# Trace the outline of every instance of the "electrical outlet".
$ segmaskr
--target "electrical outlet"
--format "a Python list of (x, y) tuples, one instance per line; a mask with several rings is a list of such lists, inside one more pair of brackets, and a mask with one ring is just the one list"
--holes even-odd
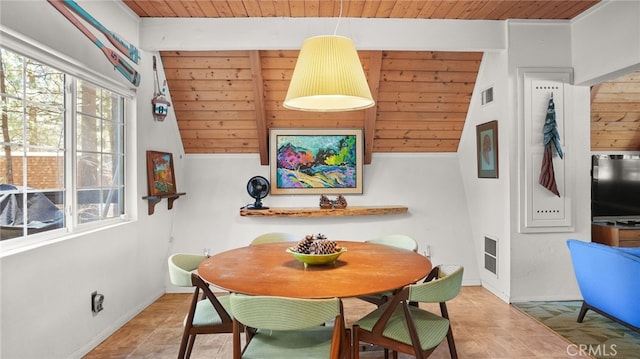
[(424, 256), (430, 259), (431, 257), (431, 248), (429, 244), (428, 246), (427, 244), (426, 249), (424, 252)]
[(91, 293), (91, 309), (94, 314), (96, 314), (103, 310), (103, 306), (104, 296), (103, 294), (100, 294), (96, 291), (95, 291)]

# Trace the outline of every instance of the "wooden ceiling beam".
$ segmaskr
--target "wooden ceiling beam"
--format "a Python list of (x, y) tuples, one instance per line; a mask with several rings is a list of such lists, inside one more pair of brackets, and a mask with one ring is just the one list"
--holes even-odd
[[(365, 146), (364, 159), (364, 164), (370, 164), (372, 160), (372, 156), (375, 130), (375, 125), (377, 114), (377, 105), (365, 110), (364, 129), (364, 140)], [(370, 54), (368, 82), (373, 98), (377, 103), (378, 99), (381, 75), (382, 57), (382, 51), (372, 51)]]
[(253, 87), (256, 123), (258, 139), (258, 145), (261, 165), (269, 165), (268, 148), (268, 131), (266, 121), (264, 102), (264, 89), (261, 63), (260, 58), (260, 54), (258, 50), (254, 50), (249, 52), (250, 61), (253, 80)]

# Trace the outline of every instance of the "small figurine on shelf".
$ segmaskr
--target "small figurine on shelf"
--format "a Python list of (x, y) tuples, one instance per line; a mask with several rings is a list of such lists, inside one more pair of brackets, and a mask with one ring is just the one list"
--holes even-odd
[(330, 209), (333, 207), (332, 203), (328, 198), (327, 196), (323, 195), (321, 195), (319, 205), (321, 209)]
[(333, 207), (337, 209), (343, 209), (347, 207), (347, 202), (345, 198), (341, 195), (338, 195), (337, 199), (333, 202)]
[(341, 195), (337, 195), (339, 196), (334, 200), (333, 201), (329, 199), (326, 195), (321, 195), (320, 198), (320, 202), (319, 204), (321, 209), (343, 209), (347, 207), (347, 202), (345, 198)]

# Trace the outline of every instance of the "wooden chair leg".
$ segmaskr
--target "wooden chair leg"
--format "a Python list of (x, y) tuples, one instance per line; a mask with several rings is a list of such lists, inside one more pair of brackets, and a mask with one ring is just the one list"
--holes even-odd
[(189, 336), (188, 345), (186, 353), (185, 359), (189, 359), (192, 352), (193, 347), (195, 342), (196, 336), (195, 334)]
[[(447, 334), (447, 340), (450, 353), (452, 359), (457, 359), (457, 351), (455, 346), (455, 342), (453, 336), (451, 322), (449, 322), (449, 328)], [(444, 302), (439, 303), (439, 304), (442, 316), (447, 319), (450, 320), (445, 302)]]
[(343, 339), (345, 348), (346, 349), (342, 350), (342, 355), (343, 359), (351, 359), (352, 357), (352, 338), (351, 329), (349, 328), (345, 328), (344, 331)]
[[(234, 320), (233, 323), (232, 337), (233, 353), (233, 359), (237, 359), (241, 357), (241, 351), (242, 353), (240, 334), (241, 328), (241, 324), (236, 320)], [(248, 343), (250, 339), (248, 333), (249, 332), (248, 328), (245, 328), (245, 335)]]
[(453, 336), (451, 325), (450, 324), (449, 329), (447, 335), (447, 340), (451, 357), (453, 359), (458, 359), (457, 352)]
[(186, 328), (183, 334), (180, 346), (178, 357), (179, 359), (183, 359), (186, 358), (186, 351), (188, 343), (189, 337), (190, 337), (188, 334)]
[(360, 346), (358, 333), (359, 327), (358, 325), (353, 325), (352, 330), (352, 344), (351, 342), (352, 350), (352, 358), (355, 359), (359, 359), (359, 356)]

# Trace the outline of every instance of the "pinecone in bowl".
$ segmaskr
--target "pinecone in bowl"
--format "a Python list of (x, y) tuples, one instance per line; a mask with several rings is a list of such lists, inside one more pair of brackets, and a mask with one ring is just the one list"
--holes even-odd
[(336, 241), (328, 240), (324, 235), (319, 233), (318, 235), (307, 235), (302, 239), (297, 242), (296, 246), (293, 247), (293, 251), (297, 253), (308, 254), (332, 254), (340, 251), (341, 250)]

